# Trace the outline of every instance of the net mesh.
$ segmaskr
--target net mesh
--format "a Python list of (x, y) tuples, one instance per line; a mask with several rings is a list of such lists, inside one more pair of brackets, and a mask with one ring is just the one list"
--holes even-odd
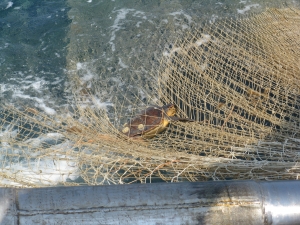
[[(69, 108), (62, 110), (60, 115), (48, 116), (36, 109), (24, 107), (17, 108), (7, 105), (2, 108), (0, 120), (0, 174), (2, 186), (17, 186), (30, 187), (56, 185), (85, 185), (167, 181), (194, 181), (236, 179), (297, 179), (300, 172), (299, 160), (300, 152), (300, 69), (299, 65), (300, 47), (300, 10), (295, 8), (284, 8), (280, 9), (270, 9), (263, 13), (242, 19), (228, 19), (200, 27), (194, 25), (177, 34), (161, 52), (159, 65), (153, 63), (152, 76), (141, 76), (133, 67), (131, 76), (120, 78), (117, 83), (108, 78), (96, 79), (89, 83), (84, 81), (84, 75), (72, 69), (76, 66), (74, 61), (69, 61), (70, 85), (74, 98)], [(133, 138), (122, 134), (122, 125), (138, 115), (150, 105), (162, 106), (170, 103), (176, 104), (178, 110), (176, 116), (183, 118), (190, 118), (190, 122), (171, 121), (164, 132), (158, 133), (153, 139)], [(108, 94), (110, 104), (103, 108), (99, 100), (103, 98), (103, 93)]]

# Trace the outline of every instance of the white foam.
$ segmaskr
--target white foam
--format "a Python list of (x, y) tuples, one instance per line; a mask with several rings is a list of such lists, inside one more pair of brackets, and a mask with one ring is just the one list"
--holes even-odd
[(164, 23), (167, 24), (168, 22), (168, 20), (167, 19), (164, 19), (160, 21)]
[(25, 141), (24, 143), (30, 144), (30, 146), (34, 147), (38, 147), (45, 143), (55, 142), (64, 137), (65, 136), (59, 133), (46, 133), (48, 134), (41, 135), (37, 138), (31, 138)]
[(237, 11), (239, 14), (243, 14), (248, 11), (253, 7), (259, 7), (259, 4), (253, 4), (245, 6), (245, 8), (243, 9), (237, 9)]
[(177, 48), (172, 48), (170, 52), (166, 51), (163, 52), (163, 56), (168, 57), (176, 52), (180, 52), (181, 50), (181, 48), (179, 47), (175, 47)]
[(107, 106), (113, 106), (113, 103), (109, 102), (103, 102), (99, 99), (97, 98), (93, 98), (93, 100), (92, 100), (94, 104), (97, 108), (99, 108), (107, 110)]
[(119, 85), (117, 86), (121, 86), (126, 84), (119, 79), (120, 78), (115, 77), (111, 77), (110, 80), (115, 82), (115, 83)]
[(110, 43), (112, 47), (112, 51), (115, 51), (115, 45), (113, 41), (115, 40), (116, 36), (116, 32), (121, 29), (123, 24), (122, 21), (123, 20), (125, 19), (127, 14), (131, 11), (135, 11), (132, 9), (128, 9), (124, 8), (116, 11), (114, 12), (117, 12), (117, 15), (112, 26), (111, 27), (112, 32), (111, 33), (111, 37), (109, 43)]
[(56, 113), (57, 112), (53, 109), (45, 105), (45, 103), (41, 102), (43, 103), (38, 104), (38, 107), (45, 111), (48, 115), (55, 115)]
[(133, 15), (133, 16), (138, 17), (143, 16), (141, 17), (145, 16), (145, 12), (144, 12), (137, 10)]
[(41, 92), (42, 90), (41, 89), (44, 83), (44, 81), (42, 80), (38, 81), (37, 81), (33, 83), (31, 83), (31, 85), (36, 91)]
[(18, 129), (12, 129), (14, 128), (10, 125), (9, 125), (5, 127), (5, 130), (2, 130), (0, 133), (0, 138), (2, 147), (8, 146), (8, 145), (7, 141), (12, 138), (15, 138), (16, 137), (18, 133)]
[[(0, 47), (0, 49), (4, 49), (8, 47), (9, 47), (10, 44), (9, 43), (5, 43), (3, 47)], [(4, 61), (5, 61), (5, 60), (4, 59)]]
[(197, 40), (195, 43), (199, 46), (206, 43), (210, 41), (211, 38), (210, 35), (204, 34), (202, 34), (202, 38)]
[(6, 88), (7, 84), (0, 84), (0, 93), (3, 94), (6, 90), (7, 92), (7, 86)]
[[(0, 171), (12, 177), (17, 177), (17, 180), (34, 184), (55, 185), (60, 182), (64, 182), (68, 179), (74, 180), (79, 177), (76, 159), (65, 155), (65, 151), (72, 150), (73, 146), (74, 146), (72, 142), (68, 141), (58, 144), (56, 144), (58, 140), (64, 137), (61, 133), (47, 133), (35, 138), (30, 139), (24, 142), (34, 148), (43, 147), (43, 143), (48, 143), (51, 145), (47, 154), (39, 151), (34, 151), (31, 149), (18, 148), (17, 145), (11, 146), (6, 142), (6, 144), (2, 142), (8, 139), (15, 131), (10, 131), (11, 127), (7, 125), (6, 131), (1, 133), (0, 140), (1, 140), (0, 151), (0, 156), (5, 156), (5, 154), (14, 154), (18, 157), (24, 155), (24, 158), (10, 161), (0, 160), (1, 167)], [(2, 180), (0, 182), (2, 184), (17, 185), (19, 184), (9, 179)], [(35, 157), (35, 160), (30, 160)]]
[(143, 99), (147, 98), (147, 96), (145, 92), (143, 92), (145, 91), (139, 88), (138, 91), (141, 99)]
[(13, 6), (13, 2), (11, 1), (9, 2), (8, 3), (8, 4), (6, 8), (4, 9), (7, 9)]
[(49, 107), (45, 104), (43, 99), (37, 97), (33, 97), (29, 95), (26, 95), (22, 92), (18, 90), (19, 91), (15, 91), (15, 94), (14, 92), (13, 97), (17, 97), (25, 99), (29, 99), (33, 100), (37, 102), (36, 106), (44, 111), (46, 114), (51, 115), (55, 115), (56, 113), (57, 112), (53, 109)]
[(144, 12), (137, 10), (133, 15), (133, 16), (141, 18), (145, 20), (147, 20), (147, 16), (146, 16), (145, 12)]
[(49, 159), (38, 159), (34, 162), (21, 162), (13, 164), (13, 163), (1, 170), (0, 170), (6, 174), (10, 175), (9, 174), (17, 176), (17, 180), (23, 181), (34, 184), (55, 185), (61, 182), (65, 182), (68, 179), (75, 180), (79, 176), (77, 167), (75, 162), (61, 155), (55, 155), (51, 160), (50, 156)]
[(84, 64), (79, 62), (77, 62), (76, 65), (76, 69), (79, 70), (84, 68)]
[(63, 82), (64, 79), (59, 79), (61, 78), (57, 77), (54, 79), (57, 81), (51, 82), (52, 85), (56, 85)]
[(82, 63), (78, 62), (76, 65), (77, 70), (81, 70), (85, 73), (84, 74), (80, 79), (81, 81), (85, 82), (89, 81), (93, 79), (94, 75), (91, 71), (88, 66), (90, 64), (88, 63)]
[[(10, 80), (14, 81), (14, 84), (10, 84), (8, 83), (4, 84), (0, 84), (0, 94), (5, 94), (7, 91), (7, 93), (12, 92), (12, 99), (16, 98), (33, 100), (31, 101), (35, 102), (35, 105), (46, 112), (47, 114), (52, 115), (56, 113), (54, 109), (50, 108), (47, 104), (54, 101), (52, 99), (51, 101), (51, 96), (49, 95), (44, 94), (47, 87), (45, 84), (49, 84), (42, 78), (36, 77), (32, 75), (27, 75), (27, 72), (18, 71), (17, 73), (16, 71), (17, 76), (13, 76)], [(64, 79), (60, 79), (61, 82)], [(26, 105), (26, 102), (24, 102), (24, 105)]]
[(212, 25), (212, 23), (216, 23), (215, 22), (218, 17), (217, 15), (213, 14), (212, 13), (211, 19), (209, 21)]
[[(76, 65), (76, 69), (81, 71), (80, 72), (83, 74), (80, 79), (82, 82), (87, 84), (86, 88), (87, 87), (88, 89), (91, 85), (91, 82), (87, 83), (87, 82), (92, 80), (94, 78), (94, 74), (90, 69), (91, 62), (87, 62), (83, 63), (78, 62)], [(103, 101), (95, 96), (93, 96), (92, 100), (86, 99), (85, 101), (81, 101), (80, 105), (83, 109), (84, 108), (88, 106), (91, 107), (95, 107), (107, 110), (108, 105), (109, 106), (113, 106), (113, 103), (109, 102), (109, 100), (107, 101)], [(119, 65), (123, 68), (127, 68), (128, 66), (124, 63), (122, 61), (120, 57), (119, 59)], [(117, 78), (111, 77), (110, 79), (115, 82), (119, 84), (121, 84), (121, 81)], [(107, 69), (109, 70), (113, 68), (111, 67), (110, 69), (109, 67)]]
[(183, 30), (189, 28), (189, 26), (185, 24), (182, 24), (181, 26)]
[(142, 22), (140, 20), (138, 23), (137, 21), (136, 27), (140, 27), (140, 25)]
[(121, 58), (119, 58), (119, 63), (118, 64), (123, 68), (128, 68), (128, 66), (122, 62)]
[(192, 21), (192, 17), (189, 15), (184, 13), (183, 10), (179, 10), (181, 11), (172, 12), (174, 13), (170, 13), (168, 14), (176, 17), (178, 15), (182, 15), (187, 18), (189, 25)]
[(89, 81), (93, 79), (94, 75), (93, 74), (89, 72), (90, 73), (85, 74), (81, 79), (83, 81)]

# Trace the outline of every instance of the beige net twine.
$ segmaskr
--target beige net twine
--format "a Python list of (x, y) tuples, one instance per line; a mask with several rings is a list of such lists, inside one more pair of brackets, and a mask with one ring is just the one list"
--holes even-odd
[[(87, 185), (166, 181), (170, 182), (242, 179), (297, 179), (300, 172), (299, 158), (300, 152), (300, 10), (295, 8), (270, 9), (263, 13), (242, 19), (228, 19), (201, 27), (193, 27), (176, 36), (175, 41), (162, 52), (160, 65), (153, 70), (152, 76), (145, 81), (140, 79), (133, 74), (128, 80), (131, 85), (125, 88), (105, 85), (113, 92), (121, 95), (112, 99), (113, 105), (108, 111), (96, 105), (100, 90), (90, 88), (77, 76), (72, 75), (74, 98), (73, 107), (61, 116), (47, 117), (37, 110), (30, 108), (18, 109), (7, 106), (2, 109), (0, 120), (0, 173), (1, 185), (27, 187), (57, 185)], [(178, 112), (171, 116), (169, 107), (162, 107), (172, 103)], [(139, 88), (143, 89), (150, 100), (143, 101)], [(150, 131), (155, 135), (148, 137)]]

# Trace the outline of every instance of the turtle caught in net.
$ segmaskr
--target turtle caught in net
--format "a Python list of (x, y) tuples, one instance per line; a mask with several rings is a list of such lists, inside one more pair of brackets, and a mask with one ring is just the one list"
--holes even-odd
[(183, 118), (177, 117), (175, 115), (177, 111), (177, 106), (174, 104), (168, 104), (161, 107), (159, 106), (151, 106), (141, 111), (139, 115), (138, 115), (132, 119), (127, 123), (125, 123), (121, 132), (127, 136), (131, 138), (137, 138), (141, 137), (145, 139), (150, 139), (154, 137), (158, 134), (161, 133), (167, 129), (167, 127), (171, 121), (191, 122), (195, 121), (187, 118)]

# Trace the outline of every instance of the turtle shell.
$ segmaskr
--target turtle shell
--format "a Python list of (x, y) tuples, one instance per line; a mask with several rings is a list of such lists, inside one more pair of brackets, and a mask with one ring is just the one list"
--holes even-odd
[(164, 110), (164, 107), (155, 106), (151, 106), (142, 111), (142, 112), (123, 126), (122, 133), (129, 137), (133, 137), (142, 136), (145, 138), (151, 138), (155, 136), (156, 134), (161, 132), (165, 129), (169, 122)]

